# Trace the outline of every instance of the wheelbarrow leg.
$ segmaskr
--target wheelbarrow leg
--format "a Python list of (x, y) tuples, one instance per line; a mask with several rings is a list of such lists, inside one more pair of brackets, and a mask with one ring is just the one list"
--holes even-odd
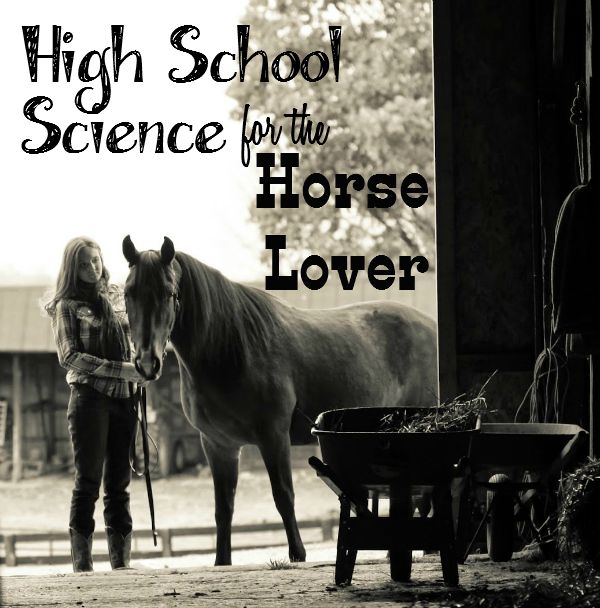
[(449, 484), (445, 484), (434, 487), (432, 498), (434, 507), (434, 517), (436, 520), (440, 543), (440, 553), (444, 582), (449, 586), (457, 586), (459, 582), (457, 551), (454, 532), (454, 525), (452, 513), (452, 500)]
[(349, 547), (349, 522), (351, 515), (351, 506), (348, 498), (343, 493), (340, 497), (340, 514), (335, 573), (335, 585), (348, 585), (351, 583), (358, 550)]
[(468, 554), (467, 549), (470, 545), (468, 535), (471, 518), (471, 512), (473, 504), (471, 493), (472, 492), (470, 478), (467, 476), (462, 479), (458, 488), (459, 495), (458, 502), (458, 507), (456, 515), (456, 539), (458, 562), (464, 564)]
[[(405, 539), (394, 539), (398, 546), (389, 550), (390, 570), (391, 579), (398, 582), (408, 582), (411, 576), (412, 562), (412, 550)], [(410, 524), (407, 518), (412, 518), (412, 503), (411, 494), (408, 487), (391, 487), (390, 508), (389, 515), (390, 519), (396, 519), (403, 520), (403, 529), (407, 529)]]

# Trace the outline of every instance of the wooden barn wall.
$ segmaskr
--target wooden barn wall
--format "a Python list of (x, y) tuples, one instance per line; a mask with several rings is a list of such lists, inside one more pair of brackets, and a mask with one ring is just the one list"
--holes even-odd
[(537, 165), (535, 16), (531, 3), (521, 1), (455, 0), (451, 2), (434, 1), (434, 29), (435, 77), (438, 262), (439, 289), (440, 375), (442, 397), (447, 398), (479, 387), (495, 369), (499, 371), (486, 390), (490, 406), (501, 411), (499, 418), (510, 419), (530, 382), (535, 355), (534, 280), (534, 217), (537, 194), (538, 169)]
[[(460, 268), (456, 278), (457, 348), (462, 355), (497, 353), (531, 354), (533, 318), (532, 243), (532, 196), (536, 174), (535, 103), (532, 88), (534, 73), (531, 52), (531, 18), (522, 2), (472, 2), (457, 2), (454, 57), (454, 116), (456, 137), (454, 150), (456, 255)], [(516, 4), (520, 14), (515, 16)]]

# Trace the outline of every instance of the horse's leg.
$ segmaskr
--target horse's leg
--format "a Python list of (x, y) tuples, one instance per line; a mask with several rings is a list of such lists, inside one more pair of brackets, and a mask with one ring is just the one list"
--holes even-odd
[(223, 446), (212, 441), (203, 434), (202, 441), (211, 470), (213, 478), (215, 502), (215, 518), (217, 529), (217, 535), (215, 565), (231, 565), (231, 526), (234, 507), (234, 501), (238, 478), (238, 470), (240, 447)]
[(270, 479), (273, 497), (278, 511), (282, 517), (288, 540), (290, 561), (306, 561), (306, 552), (300, 536), (295, 514), (294, 501), (294, 493), (291, 468), (290, 443), (288, 434), (279, 434), (275, 432), (259, 446)]

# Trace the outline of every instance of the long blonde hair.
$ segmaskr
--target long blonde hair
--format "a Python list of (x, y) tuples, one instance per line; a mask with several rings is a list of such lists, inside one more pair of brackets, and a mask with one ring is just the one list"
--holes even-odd
[(127, 358), (128, 344), (122, 328), (116, 317), (108, 296), (110, 274), (104, 263), (100, 246), (93, 240), (87, 237), (75, 237), (68, 242), (64, 251), (54, 293), (49, 301), (43, 306), (49, 316), (54, 317), (58, 301), (65, 299), (85, 299), (89, 294), (89, 285), (79, 279), (77, 270), (79, 253), (86, 247), (96, 249), (99, 253), (102, 263), (102, 273), (100, 278), (93, 288), (92, 298), (92, 304), (97, 305), (97, 310), (103, 321), (100, 335), (102, 347), (106, 355), (112, 358), (123, 359)]

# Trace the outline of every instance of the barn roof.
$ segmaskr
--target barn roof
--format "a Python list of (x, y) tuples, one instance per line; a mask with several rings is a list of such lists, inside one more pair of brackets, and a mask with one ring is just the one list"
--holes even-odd
[(55, 345), (49, 317), (44, 314), (39, 302), (48, 288), (43, 286), (11, 286), (9, 287), (0, 287), (0, 352), (55, 352)]

